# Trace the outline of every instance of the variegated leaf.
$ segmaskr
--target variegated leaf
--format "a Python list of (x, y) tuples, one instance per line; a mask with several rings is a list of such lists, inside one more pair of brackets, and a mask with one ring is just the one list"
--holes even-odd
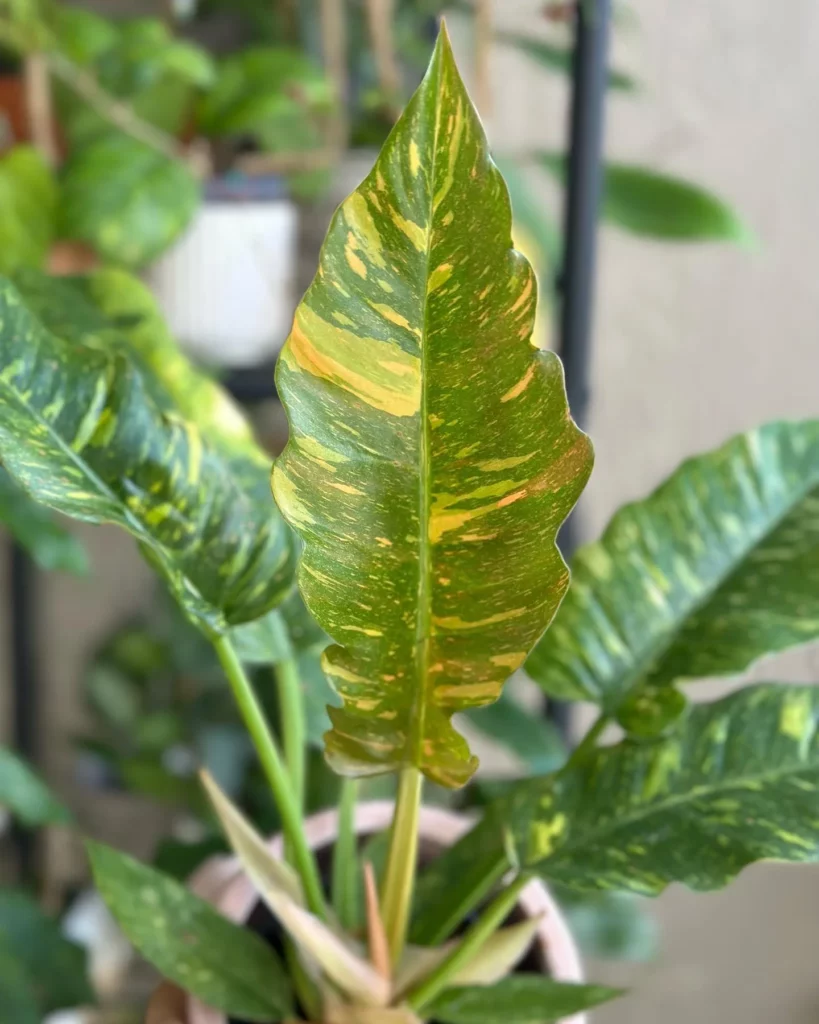
[(465, 783), (477, 762), (449, 720), (453, 712), (491, 703), (553, 617), (569, 578), (554, 538), (586, 480), (592, 463), (589, 441), (569, 419), (560, 362), (530, 344), (536, 299), (535, 280), (527, 261), (512, 249), (510, 207), (504, 182), (489, 157), (482, 128), (459, 75), (444, 31), (429, 70), (366, 180), (342, 205), (331, 224), (316, 278), (300, 306), (279, 363), (277, 383), (290, 420), (291, 439), (274, 472), (274, 493), (285, 516), (306, 541), (299, 578), (306, 602), (321, 626), (338, 643), (326, 652), (325, 666), (345, 705), (333, 710), (327, 749), (332, 765), (345, 774), (366, 774), (414, 764), (433, 780), (451, 788)]
[(412, 941), (434, 943), (448, 937), (463, 914), (485, 895), (481, 880), (498, 880), (514, 862), (579, 892), (618, 890), (654, 896), (674, 881), (702, 891), (723, 886), (748, 864), (758, 860), (813, 862), (819, 860), (819, 692), (818, 688), (768, 684), (742, 690), (718, 702), (690, 707), (670, 735), (650, 743), (632, 739), (597, 750), (555, 775), (520, 783), (489, 807), (480, 824), (432, 863), (420, 880)]
[(597, 750), (586, 759), (549, 778), (522, 783), (515, 794), (495, 807), (496, 819), (514, 832), (520, 861), (547, 877), (581, 891), (616, 889), (654, 896), (675, 880), (700, 891), (722, 887), (753, 861), (817, 862), (819, 856), (819, 692), (817, 688), (769, 684), (747, 688), (717, 702), (692, 707), (670, 736), (649, 744), (629, 740)]
[(8, 472), (38, 501), (77, 519), (118, 524), (136, 536), (146, 556), (161, 572), (190, 616), (207, 630), (218, 630), (259, 617), (286, 594), (292, 580), (293, 550), (288, 531), (263, 493), (264, 465), (258, 452), (239, 455), (208, 425), (205, 439), (196, 423), (178, 414), (161, 379), (138, 368), (121, 346), (104, 344), (105, 335), (95, 341), (74, 328), (63, 339), (47, 327), (58, 325), (63, 307), (29, 309), (19, 291), (9, 282), (0, 282), (0, 457)]
[(551, 696), (597, 701), (614, 714), (631, 687), (645, 682), (654, 690), (679, 680), (740, 673), (757, 658), (819, 637), (819, 420), (773, 423), (735, 437), (719, 449), (687, 461), (647, 499), (624, 507), (613, 518), (600, 541), (581, 549), (573, 561), (573, 585), (553, 625), (526, 663), (526, 670)]
[(237, 1019), (263, 1022), (289, 1020), (294, 1012), (290, 981), (275, 950), (251, 930), (233, 923), (174, 879), (109, 847), (88, 841), (87, 848), (97, 889), (130, 942), (160, 973), (211, 1007)]

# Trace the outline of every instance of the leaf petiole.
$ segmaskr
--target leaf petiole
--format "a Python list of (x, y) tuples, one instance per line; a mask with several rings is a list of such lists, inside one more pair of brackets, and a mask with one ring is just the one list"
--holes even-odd
[(251, 684), (231, 642), (226, 635), (214, 637), (212, 642), (230, 684), (238, 707), (255, 747), (265, 774), (270, 784), (282, 822), (283, 831), (289, 848), (292, 852), (293, 865), (300, 876), (310, 910), (321, 919), (326, 919), (326, 909), (315, 856), (307, 844), (301, 812), (294, 787), (275, 739), (272, 734)]
[(390, 949), (393, 965), (397, 964), (403, 952), (407, 934), (417, 860), (419, 837), (418, 833), (423, 777), (418, 769), (406, 766), (400, 775), (381, 899), (383, 918)]
[(517, 904), (520, 893), (529, 880), (526, 876), (518, 876), (512, 884), (500, 893), (484, 911), (477, 921), (469, 930), (462, 941), (453, 951), (407, 998), (407, 1005), (421, 1017), (428, 1004), (446, 987), (453, 976), (468, 963), (502, 924)]

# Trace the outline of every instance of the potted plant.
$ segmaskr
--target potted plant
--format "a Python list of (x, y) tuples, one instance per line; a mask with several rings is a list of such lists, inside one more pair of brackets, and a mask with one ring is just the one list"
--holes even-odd
[[(127, 528), (218, 656), (281, 814), (282, 839), (265, 841), (207, 774), (204, 788), (236, 856), (193, 884), (240, 919), (257, 898), (269, 908), (241, 927), (178, 882), (107, 847), (88, 845), (98, 887), (131, 940), (189, 1000), (163, 987), (150, 1013), (150, 1022), (240, 1020), (520, 1022), (565, 1020), (615, 994), (529, 952), (542, 923), (522, 902), (528, 886), (546, 880), (582, 892), (624, 890), (653, 896), (674, 880), (701, 889), (720, 887), (753, 860), (816, 861), (819, 851), (815, 812), (818, 696), (813, 688), (776, 684), (745, 688), (717, 702), (690, 706), (678, 683), (706, 672), (736, 673), (761, 654), (816, 637), (818, 422), (770, 424), (686, 465), (648, 501), (621, 511), (605, 538), (580, 558), (576, 590), (541, 641), (570, 581), (554, 539), (591, 470), (591, 444), (569, 419), (559, 360), (529, 344), (537, 295), (531, 267), (512, 247), (509, 200), (443, 32), (427, 75), (366, 178), (333, 219), (314, 282), (302, 303), (278, 366), (278, 385), (290, 419), (291, 437), (273, 472), (277, 509), (265, 499), (269, 466), (217, 386), (191, 369), (160, 330), (131, 278), (109, 271), (44, 292), (7, 282), (0, 289), (0, 455), (10, 474), (39, 500), (70, 515)], [(525, 661), (551, 693), (581, 692), (601, 704), (601, 716), (561, 769), (513, 783), (489, 803), (469, 830), (426, 845), (422, 791), (464, 787), (478, 766), (451, 716), (495, 701), (507, 677)], [(237, 626), (279, 651), (271, 626), (290, 589), (297, 557), (299, 589), (318, 624), (334, 639), (322, 663), (342, 702), (331, 708), (325, 755), (345, 780), (337, 814), (308, 823), (303, 814), (305, 726), (295, 659), (275, 654), (283, 743), (276, 742), (234, 641)], [(356, 776), (398, 773), (397, 799), (384, 810), (356, 811)], [(602, 730), (616, 719), (625, 736), (607, 744)]]
[[(37, 237), (63, 240), (53, 267), (61, 272), (88, 269), (94, 258), (134, 269), (148, 268), (149, 278), (176, 333), (204, 362), (238, 365), (258, 362), (274, 353), (286, 333), (291, 311), (298, 214), (289, 194), (306, 191), (332, 108), (331, 91), (321, 68), (295, 48), (253, 47), (217, 62), (200, 46), (176, 36), (160, 18), (112, 21), (68, 4), (40, 3), (25, 10), (0, 10), (0, 38), (41, 70), (43, 102), (34, 113), (46, 142), (38, 168), (27, 168), (28, 176), (47, 179), (52, 199), (36, 211)], [(273, 152), (275, 161), (266, 177), (236, 173), (247, 146)], [(43, 266), (44, 255), (21, 245), (4, 255), (4, 267)], [(57, 182), (47, 168), (64, 151)], [(7, 200), (15, 217), (23, 219), (26, 209)], [(59, 140), (55, 138), (54, 120), (59, 122)], [(52, 90), (58, 117), (51, 110)]]

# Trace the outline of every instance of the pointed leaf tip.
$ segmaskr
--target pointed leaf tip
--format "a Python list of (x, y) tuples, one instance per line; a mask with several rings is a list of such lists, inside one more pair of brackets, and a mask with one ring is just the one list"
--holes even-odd
[(337, 211), (321, 253), (319, 273), (296, 312), (293, 329), (279, 359), (276, 382), (290, 422), (290, 439), (274, 470), (273, 491), (284, 516), (305, 541), (298, 580), (306, 603), (334, 644), (324, 652), (323, 668), (345, 704), (329, 711), (328, 760), (343, 775), (364, 775), (412, 764), (435, 782), (454, 789), (468, 782), (478, 763), (451, 722), (454, 713), (491, 704), (551, 620), (568, 583), (568, 573), (555, 544), (556, 534), (586, 482), (592, 459), (589, 441), (569, 419), (560, 360), (531, 345), (537, 294), (532, 267), (512, 246), (510, 205), (504, 182), (490, 157), (487, 139), (442, 32), (426, 78), (392, 132), (371, 174)]

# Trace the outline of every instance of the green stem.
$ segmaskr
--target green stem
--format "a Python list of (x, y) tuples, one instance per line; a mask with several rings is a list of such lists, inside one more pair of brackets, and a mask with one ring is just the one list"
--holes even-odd
[(608, 714), (602, 713), (601, 714), (586, 734), (572, 753), (566, 765), (575, 765), (581, 761), (595, 748), (597, 741), (609, 723), (610, 720)]
[(306, 729), (303, 698), (299, 676), (297, 662), (292, 658), (274, 665), (281, 720), (281, 732), (283, 737), (284, 755), (295, 798), (301, 812), (304, 804), (305, 775)]
[(527, 877), (519, 876), (507, 889), (503, 890), (485, 910), (477, 921), (469, 930), (461, 942), (453, 951), (407, 998), (407, 1005), (418, 1015), (423, 1017), (427, 1007), (450, 982), (451, 978), (463, 967), (469, 963), (487, 941), (503, 923), (517, 904), (520, 893), (528, 881)]
[(292, 784), (277, 744), (270, 730), (250, 682), (230, 640), (224, 635), (213, 639), (214, 647), (230, 684), (237, 705), (252, 740), (269, 783), (281, 818), (283, 831), (293, 855), (293, 863), (300, 876), (309, 908), (322, 919), (327, 915), (316, 860), (306, 841), (301, 813)]
[(393, 964), (397, 964), (403, 952), (406, 940), (418, 853), (418, 831), (423, 777), (415, 767), (408, 767), (401, 772), (392, 826), (381, 900), (381, 909)]
[(332, 878), (332, 890), (333, 906), (342, 927), (349, 932), (357, 925), (358, 913), (359, 876), (355, 825), (355, 810), (359, 786), (356, 779), (344, 779), (342, 783), (339, 810), (338, 832), (333, 855)]

